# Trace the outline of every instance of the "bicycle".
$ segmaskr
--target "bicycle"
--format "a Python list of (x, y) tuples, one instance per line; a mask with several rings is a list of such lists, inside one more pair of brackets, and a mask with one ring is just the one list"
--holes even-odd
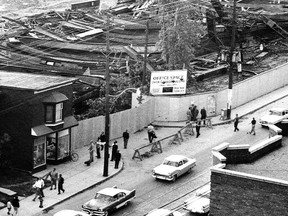
[(70, 151), (70, 154), (69, 152), (65, 152), (66, 155), (68, 160), (71, 161), (75, 162), (78, 161), (79, 157), (78, 153)]

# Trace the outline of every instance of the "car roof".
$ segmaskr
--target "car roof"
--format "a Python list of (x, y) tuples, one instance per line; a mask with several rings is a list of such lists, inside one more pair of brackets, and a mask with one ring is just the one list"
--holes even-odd
[(171, 211), (167, 209), (155, 209), (153, 210), (146, 215), (149, 216), (157, 216), (166, 215), (171, 213)]
[(181, 155), (171, 155), (167, 157), (166, 156), (165, 160), (174, 161), (176, 162), (184, 159), (188, 157), (186, 157)]
[(125, 192), (126, 194), (130, 192), (130, 191), (122, 189), (117, 189), (119, 188), (110, 187), (112, 188), (106, 188), (99, 191), (97, 193), (106, 195), (110, 196), (114, 196), (120, 192)]
[(271, 108), (270, 111), (275, 111), (278, 112), (276, 111), (281, 112), (287, 110), (288, 110), (287, 108), (275, 107), (277, 108)]
[(90, 215), (84, 212), (77, 211), (71, 210), (62, 210), (58, 212), (53, 215), (54, 216), (88, 216)]

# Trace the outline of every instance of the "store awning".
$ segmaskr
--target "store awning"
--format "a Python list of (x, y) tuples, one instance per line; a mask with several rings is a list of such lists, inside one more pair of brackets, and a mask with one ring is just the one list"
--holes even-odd
[(46, 124), (41, 125), (31, 128), (31, 134), (32, 136), (36, 136), (38, 137), (46, 135), (60, 131), (66, 129), (77, 126), (78, 125), (78, 121), (72, 116), (69, 116), (64, 118), (64, 124), (57, 126), (54, 130), (53, 127), (49, 127), (45, 125)]

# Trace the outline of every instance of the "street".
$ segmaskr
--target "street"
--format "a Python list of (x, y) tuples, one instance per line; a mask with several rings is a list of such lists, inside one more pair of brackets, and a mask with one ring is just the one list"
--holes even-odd
[[(200, 135), (198, 139), (194, 136), (186, 136), (185, 141), (180, 144), (170, 145), (165, 147), (162, 154), (156, 154), (150, 158), (141, 161), (128, 158), (124, 158), (124, 170), (116, 176), (100, 185), (84, 192), (57, 205), (46, 213), (38, 214), (51, 216), (58, 211), (65, 209), (81, 210), (81, 205), (85, 202), (93, 198), (96, 192), (104, 188), (116, 185), (120, 188), (129, 189), (136, 189), (136, 198), (127, 206), (112, 214), (114, 216), (141, 216), (156, 208), (165, 207), (169, 209), (176, 208), (182, 204), (197, 188), (209, 182), (210, 174), (209, 169), (212, 165), (212, 158), (211, 149), (216, 146), (224, 142), (232, 144), (248, 144), (252, 145), (268, 137), (268, 129), (260, 127), (259, 122), (260, 117), (267, 114), (269, 109), (273, 107), (285, 107), (288, 103), (288, 96), (259, 110), (240, 119), (238, 127), (241, 130), (238, 132), (234, 132), (233, 124), (229, 124), (216, 126), (212, 129), (208, 128), (201, 128)], [(182, 154), (197, 160), (196, 165), (191, 173), (182, 176), (174, 182), (168, 182), (154, 179), (151, 175), (152, 169), (161, 163), (163, 159), (172, 154)], [(255, 136), (247, 133), (252, 128), (250, 123), (253, 116), (257, 120)], [(234, 118), (236, 113), (232, 113), (232, 118)], [(164, 127), (159, 130), (165, 130)]]

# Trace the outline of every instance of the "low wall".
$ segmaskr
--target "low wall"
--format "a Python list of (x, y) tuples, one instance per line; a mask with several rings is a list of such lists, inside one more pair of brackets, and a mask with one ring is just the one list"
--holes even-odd
[(221, 163), (226, 162), (224, 163), (228, 164), (249, 163), (254, 161), (256, 159), (278, 148), (282, 145), (282, 136), (280, 135), (276, 135), (267, 139), (266, 139), (255, 145), (251, 146), (247, 144), (237, 145), (229, 145), (231, 144), (225, 142), (220, 145), (213, 148), (212, 151), (213, 159), (213, 163), (214, 165), (221, 162)]

